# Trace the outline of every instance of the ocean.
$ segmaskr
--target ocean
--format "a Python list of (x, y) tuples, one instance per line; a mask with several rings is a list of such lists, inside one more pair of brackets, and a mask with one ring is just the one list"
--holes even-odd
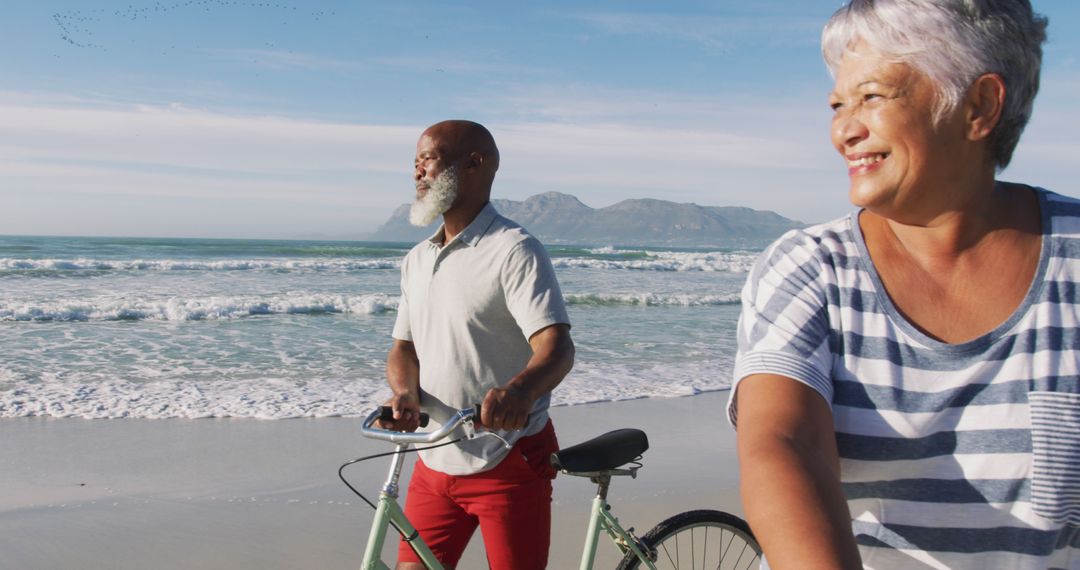
[[(193, 418), (224, 417), (274, 419), (365, 415), (388, 396), (383, 369), (399, 296), (399, 261), (413, 244), (332, 241), (34, 237), (0, 236), (0, 417), (43, 416), (89, 418)], [(576, 367), (552, 395), (554, 405), (691, 395), (730, 387), (740, 289), (759, 250), (601, 246), (548, 246), (570, 313), (577, 352)]]

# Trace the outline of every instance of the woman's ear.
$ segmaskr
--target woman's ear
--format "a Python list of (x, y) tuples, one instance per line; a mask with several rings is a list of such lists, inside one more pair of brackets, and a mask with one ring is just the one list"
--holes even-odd
[(988, 73), (977, 78), (972, 84), (965, 99), (967, 127), (967, 135), (970, 140), (975, 141), (987, 138), (999, 122), (1003, 110), (1006, 93), (1006, 87), (1003, 79), (998, 74)]

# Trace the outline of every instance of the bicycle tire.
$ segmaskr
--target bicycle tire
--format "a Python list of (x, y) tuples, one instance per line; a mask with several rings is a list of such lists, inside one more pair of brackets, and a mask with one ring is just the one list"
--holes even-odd
[[(654, 563), (658, 569), (698, 569), (741, 570), (759, 567), (761, 558), (761, 549), (746, 522), (735, 515), (715, 510), (695, 510), (677, 514), (661, 522), (640, 539), (656, 557)], [(638, 570), (642, 563), (633, 552), (628, 551), (617, 570)]]

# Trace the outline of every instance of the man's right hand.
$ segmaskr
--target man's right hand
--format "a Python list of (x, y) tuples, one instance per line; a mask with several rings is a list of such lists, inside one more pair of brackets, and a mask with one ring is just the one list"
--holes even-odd
[(393, 421), (378, 420), (378, 424), (380, 428), (396, 431), (403, 431), (412, 432), (418, 429), (419, 425), (420, 411), (419, 399), (417, 395), (410, 392), (395, 395), (383, 405), (393, 408)]

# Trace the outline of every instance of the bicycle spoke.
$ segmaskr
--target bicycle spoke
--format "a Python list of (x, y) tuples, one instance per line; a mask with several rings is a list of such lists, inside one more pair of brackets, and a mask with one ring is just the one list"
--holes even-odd
[(691, 529), (690, 534), (690, 558), (691, 570), (694, 568), (695, 536), (694, 529)]
[(672, 558), (670, 553), (668, 549), (665, 545), (661, 545), (668, 560), (672, 565), (672, 567), (677, 568), (678, 566), (676, 562)]
[[(642, 538), (649, 549), (656, 556), (655, 565), (658, 570), (685, 570), (689, 568), (707, 570), (747, 570), (754, 567), (754, 561), (759, 560), (760, 550), (749, 528), (744, 521), (730, 514), (711, 510), (695, 510), (673, 516), (659, 524)], [(620, 567), (624, 570), (639, 570), (643, 566), (636, 556), (627, 556)]]

